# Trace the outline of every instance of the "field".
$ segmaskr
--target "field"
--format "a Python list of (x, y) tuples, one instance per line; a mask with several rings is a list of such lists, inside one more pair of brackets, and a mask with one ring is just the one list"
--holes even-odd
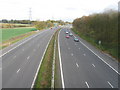
[(27, 28), (28, 27), (24, 28), (26, 27), (22, 28), (16, 28), (4, 29), (0, 29), (0, 35), (2, 35), (2, 37), (0, 37), (1, 42), (3, 42), (17, 36), (24, 34), (29, 32), (37, 30), (34, 28), (29, 28), (31, 27)]

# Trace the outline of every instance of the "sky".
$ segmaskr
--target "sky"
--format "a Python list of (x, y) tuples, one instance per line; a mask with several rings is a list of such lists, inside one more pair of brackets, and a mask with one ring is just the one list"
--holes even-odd
[(119, 0), (0, 0), (0, 20), (3, 19), (9, 19), (7, 20), (14, 19), (23, 20), (23, 19), (27, 20), (29, 19), (30, 9), (31, 7), (31, 12), (32, 20), (59, 20), (68, 21), (72, 22), (74, 19), (79, 18), (85, 15), (87, 16), (88, 15), (95, 13), (99, 13), (109, 9), (113, 9), (117, 10), (118, 8), (118, 4)]

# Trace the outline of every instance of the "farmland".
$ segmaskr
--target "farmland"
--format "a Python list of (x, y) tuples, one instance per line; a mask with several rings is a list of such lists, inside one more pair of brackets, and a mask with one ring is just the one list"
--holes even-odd
[(37, 28), (29, 27), (24, 28), (26, 27), (22, 28), (16, 28), (2, 29), (0, 31), (0, 35), (1, 33), (2, 37), (0, 37), (0, 40), (3, 42), (10, 39), (11, 38), (24, 34), (29, 32), (37, 30), (35, 29)]

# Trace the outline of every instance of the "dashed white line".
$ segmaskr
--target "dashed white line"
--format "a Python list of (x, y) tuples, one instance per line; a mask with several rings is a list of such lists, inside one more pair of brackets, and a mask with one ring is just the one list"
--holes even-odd
[(76, 63), (76, 66), (79, 67), (78, 63)]
[(21, 50), (24, 51), (24, 49)]
[(84, 83), (86, 84), (88, 88), (90, 88), (87, 82)]
[(26, 58), (29, 59), (31, 57), (29, 56)]
[(71, 49), (69, 48), (68, 48), (69, 50)]
[(1, 55), (0, 56), (1, 57), (5, 55), (11, 51), (25, 43), (35, 37), (43, 33), (44, 32), (46, 32), (46, 30), (33, 36), (28, 38), (28, 39), (19, 44), (6, 52)]
[(17, 74), (20, 70), (19, 68), (17, 71)]
[(41, 45), (38, 44), (37, 46), (39, 47)]
[(86, 56), (86, 54), (82, 54), (85, 56)]
[(71, 56), (73, 56), (73, 53), (71, 53)]
[(112, 84), (108, 81), (107, 80), (108, 84), (112, 87), (110, 88), (114, 88)]
[(93, 67), (96, 67), (94, 66), (96, 65), (92, 64)]
[(16, 58), (16, 56), (12, 57), (15, 58)]
[(91, 49), (82, 42), (80, 40), (81, 45), (82, 44), (89, 50), (94, 54), (101, 60), (106, 64), (113, 70), (118, 74), (120, 75), (120, 73), (110, 65), (102, 58), (98, 55)]
[(36, 49), (32, 50), (35, 51), (36, 51)]
[(68, 45), (68, 43), (65, 44)]

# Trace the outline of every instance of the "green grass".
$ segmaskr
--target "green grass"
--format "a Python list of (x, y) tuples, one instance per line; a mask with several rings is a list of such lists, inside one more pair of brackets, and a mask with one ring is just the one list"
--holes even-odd
[(8, 40), (11, 38), (24, 34), (28, 32), (30, 32), (36, 30), (36, 28), (32, 28), (28, 27), (30, 28), (16, 28), (4, 29), (0, 29), (0, 35), (2, 35), (2, 37), (0, 37), (1, 42)]
[(109, 48), (102, 45), (98, 45), (93, 38), (88, 37), (82, 34), (78, 31), (74, 29), (71, 30), (73, 31), (79, 36), (93, 45), (99, 49), (111, 55), (119, 61), (120, 61), (119, 58), (120, 60), (120, 56), (118, 54), (118, 48), (113, 47), (115, 48)]
[(34, 90), (37, 88), (51, 88), (51, 84), (52, 74), (52, 69), (53, 59), (54, 49), (54, 45), (56, 37), (58, 31), (56, 31), (51, 40), (49, 44), (44, 57), (39, 71), (36, 81), (34, 86)]

